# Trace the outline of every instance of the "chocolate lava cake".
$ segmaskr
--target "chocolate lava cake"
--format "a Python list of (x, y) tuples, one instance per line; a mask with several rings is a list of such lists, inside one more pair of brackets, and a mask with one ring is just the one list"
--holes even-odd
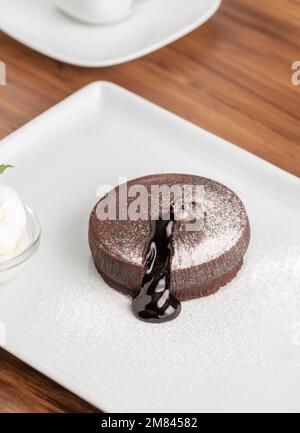
[[(188, 185), (201, 186), (204, 192), (202, 200), (203, 222), (200, 230), (190, 231), (183, 229), (188, 221), (197, 220), (198, 208), (192, 210), (186, 219), (174, 220), (171, 213), (168, 221), (161, 221), (161, 215), (154, 222), (149, 210), (148, 219), (135, 221), (120, 219), (119, 206), (119, 187), (100, 200), (91, 213), (89, 228), (89, 242), (94, 262), (99, 273), (110, 286), (134, 298), (133, 311), (140, 319), (152, 322), (160, 322), (174, 319), (180, 313), (180, 302), (213, 294), (232, 280), (240, 270), (250, 239), (250, 229), (249, 220), (243, 203), (235, 193), (223, 185), (207, 178), (179, 174), (162, 174), (144, 177), (128, 182), (127, 188), (137, 185), (145, 186), (150, 198), (153, 185), (160, 186)], [(97, 206), (111, 195), (116, 198), (117, 211), (115, 220), (100, 220), (97, 214)]]

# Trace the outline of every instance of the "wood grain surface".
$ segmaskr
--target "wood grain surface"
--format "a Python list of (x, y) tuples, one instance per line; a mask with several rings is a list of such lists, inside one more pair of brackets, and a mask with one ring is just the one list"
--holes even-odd
[[(205, 25), (172, 45), (141, 59), (111, 68), (99, 69), (87, 69), (69, 66), (37, 54), (0, 32), (0, 61), (6, 62), (8, 85), (0, 87), (0, 139), (81, 87), (95, 80), (107, 80), (117, 83), (246, 149), (295, 175), (300, 176), (300, 86), (294, 86), (291, 80), (293, 62), (300, 61), (300, 0), (224, 0), (220, 11)], [(97, 410), (4, 352), (0, 350), (0, 412), (92, 412)]]

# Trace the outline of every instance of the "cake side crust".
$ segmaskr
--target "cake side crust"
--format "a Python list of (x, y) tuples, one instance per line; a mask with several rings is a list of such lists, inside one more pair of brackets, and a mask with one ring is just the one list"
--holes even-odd
[[(210, 284), (205, 286), (206, 287), (200, 286), (196, 287), (197, 292), (189, 292), (191, 293), (181, 291), (180, 294), (173, 290), (173, 293), (179, 301), (187, 301), (199, 298), (207, 297), (213, 295), (232, 281), (236, 278), (243, 265), (243, 260), (236, 268), (224, 275), (220, 278), (210, 282)], [(96, 267), (98, 272), (105, 282), (107, 284), (112, 288), (120, 292), (121, 293), (134, 298), (139, 294), (139, 289), (129, 289), (117, 283), (99, 269)]]

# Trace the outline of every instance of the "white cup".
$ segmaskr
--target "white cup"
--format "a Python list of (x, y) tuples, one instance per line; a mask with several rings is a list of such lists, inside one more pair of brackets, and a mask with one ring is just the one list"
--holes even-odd
[(89, 24), (106, 24), (115, 22), (123, 19), (130, 15), (135, 0), (54, 0), (59, 9), (73, 18)]

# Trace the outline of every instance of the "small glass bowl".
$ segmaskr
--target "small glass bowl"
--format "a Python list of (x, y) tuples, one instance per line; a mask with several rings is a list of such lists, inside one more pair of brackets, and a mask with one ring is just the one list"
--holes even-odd
[(24, 268), (27, 263), (37, 251), (40, 243), (41, 233), (41, 229), (39, 221), (35, 213), (29, 208), (25, 207), (26, 214), (27, 220), (27, 235), (29, 239), (29, 244), (26, 249), (25, 249), (17, 255), (5, 260), (0, 261), (0, 285), (16, 277)]

